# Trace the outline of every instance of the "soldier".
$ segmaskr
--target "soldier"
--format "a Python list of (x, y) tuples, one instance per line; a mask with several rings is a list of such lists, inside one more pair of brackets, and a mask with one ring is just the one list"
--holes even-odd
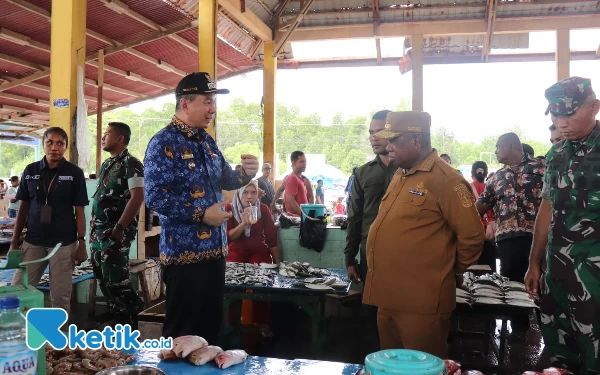
[(447, 358), (447, 341), (450, 325), (450, 316), (455, 307), (456, 297), (456, 287), (455, 276), (477, 261), (483, 248), (484, 232), (479, 216), (476, 212), (470, 187), (461, 175), (439, 157), (436, 150), (432, 149), (430, 131), (431, 118), (427, 112), (393, 112), (388, 114), (385, 129), (375, 134), (378, 138), (390, 140), (387, 148), (390, 160), (399, 167), (381, 201), (378, 215), (370, 228), (367, 239), (366, 254), (368, 267), (363, 303), (379, 307), (377, 320), (381, 349), (402, 348), (424, 351), (442, 358)]
[[(545, 95), (549, 103), (546, 114), (551, 113), (557, 120), (557, 127), (565, 139), (552, 147), (547, 156), (547, 166), (544, 178), (543, 200), (535, 224), (534, 237), (528, 270), (525, 279), (526, 288), (532, 297), (536, 298), (541, 294), (542, 331), (546, 350), (555, 366), (565, 366), (578, 373), (600, 373), (600, 361), (598, 350), (600, 343), (600, 264), (600, 186), (598, 174), (600, 170), (600, 122), (595, 119), (600, 109), (600, 103), (592, 89), (590, 80), (578, 77), (572, 77), (560, 81), (546, 90)], [(544, 282), (540, 286), (541, 260), (546, 255), (548, 269), (544, 276)]]
[(131, 135), (130, 126), (119, 122), (110, 122), (102, 140), (102, 149), (112, 155), (101, 166), (96, 192), (94, 196), (90, 229), (91, 257), (94, 273), (103, 294), (107, 299), (109, 311), (116, 316), (123, 317), (133, 326), (137, 326), (137, 314), (143, 310), (144, 306), (130, 277), (129, 250), (138, 230), (137, 225), (137, 215), (143, 201), (144, 168), (141, 162), (130, 154), (127, 149)]

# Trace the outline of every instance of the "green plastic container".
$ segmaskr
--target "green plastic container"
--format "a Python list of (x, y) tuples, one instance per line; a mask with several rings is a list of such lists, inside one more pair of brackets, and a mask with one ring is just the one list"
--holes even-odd
[(365, 375), (388, 375), (392, 374), (397, 375), (447, 375), (446, 367), (444, 361), (437, 357), (427, 353), (418, 351), (401, 349), (389, 349), (369, 354), (365, 359), (365, 366), (364, 371)]
[[(8, 253), (6, 263), (0, 264), (0, 270), (5, 269), (21, 269), (22, 273), (22, 285), (15, 285), (0, 287), (0, 297), (15, 296), (19, 297), (21, 311), (25, 316), (28, 309), (35, 308), (44, 308), (44, 294), (36, 288), (28, 284), (28, 276), (26, 264), (40, 263), (46, 261), (57, 252), (61, 245), (59, 242), (55, 247), (46, 257), (34, 261), (21, 263), (22, 250), (13, 250)], [(46, 375), (45, 356), (45, 347), (38, 349), (37, 368), (37, 375)]]

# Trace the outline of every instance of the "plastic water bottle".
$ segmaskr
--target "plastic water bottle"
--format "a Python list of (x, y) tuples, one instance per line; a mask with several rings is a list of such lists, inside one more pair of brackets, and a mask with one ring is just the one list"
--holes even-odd
[(0, 374), (37, 375), (37, 353), (27, 347), (25, 334), (26, 326), (26, 322), (25, 318), (20, 311), (20, 302), (18, 297), (13, 296), (0, 298)]

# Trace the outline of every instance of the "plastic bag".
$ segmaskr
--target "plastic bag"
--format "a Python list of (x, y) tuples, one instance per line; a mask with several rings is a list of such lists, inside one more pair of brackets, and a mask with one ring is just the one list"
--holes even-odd
[(299, 240), (300, 246), (310, 249), (312, 249), (320, 253), (323, 250), (326, 238), (327, 230), (327, 225), (325, 217), (315, 217), (315, 210), (310, 210), (308, 216), (307, 214), (300, 226)]
[(455, 361), (446, 359), (447, 360), (444, 360), (446, 366), (447, 374), (450, 375), (460, 375), (462, 374), (461, 370), (460, 366), (461, 367), (460, 363), (459, 363)]

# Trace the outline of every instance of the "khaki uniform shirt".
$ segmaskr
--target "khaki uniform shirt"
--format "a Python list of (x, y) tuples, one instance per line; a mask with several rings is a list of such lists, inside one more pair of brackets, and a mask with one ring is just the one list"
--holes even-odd
[(442, 160), (434, 150), (425, 160), (405, 174), (399, 168), (382, 200), (378, 215), (370, 229), (367, 242), (367, 256), (368, 270), (364, 295), (364, 303), (407, 313), (420, 313), (431, 314), (452, 312), (455, 307), (455, 274), (463, 272), (470, 265), (476, 262), (482, 251), (484, 240), (484, 229), (474, 205), (472, 192), (468, 184), (460, 174)]

